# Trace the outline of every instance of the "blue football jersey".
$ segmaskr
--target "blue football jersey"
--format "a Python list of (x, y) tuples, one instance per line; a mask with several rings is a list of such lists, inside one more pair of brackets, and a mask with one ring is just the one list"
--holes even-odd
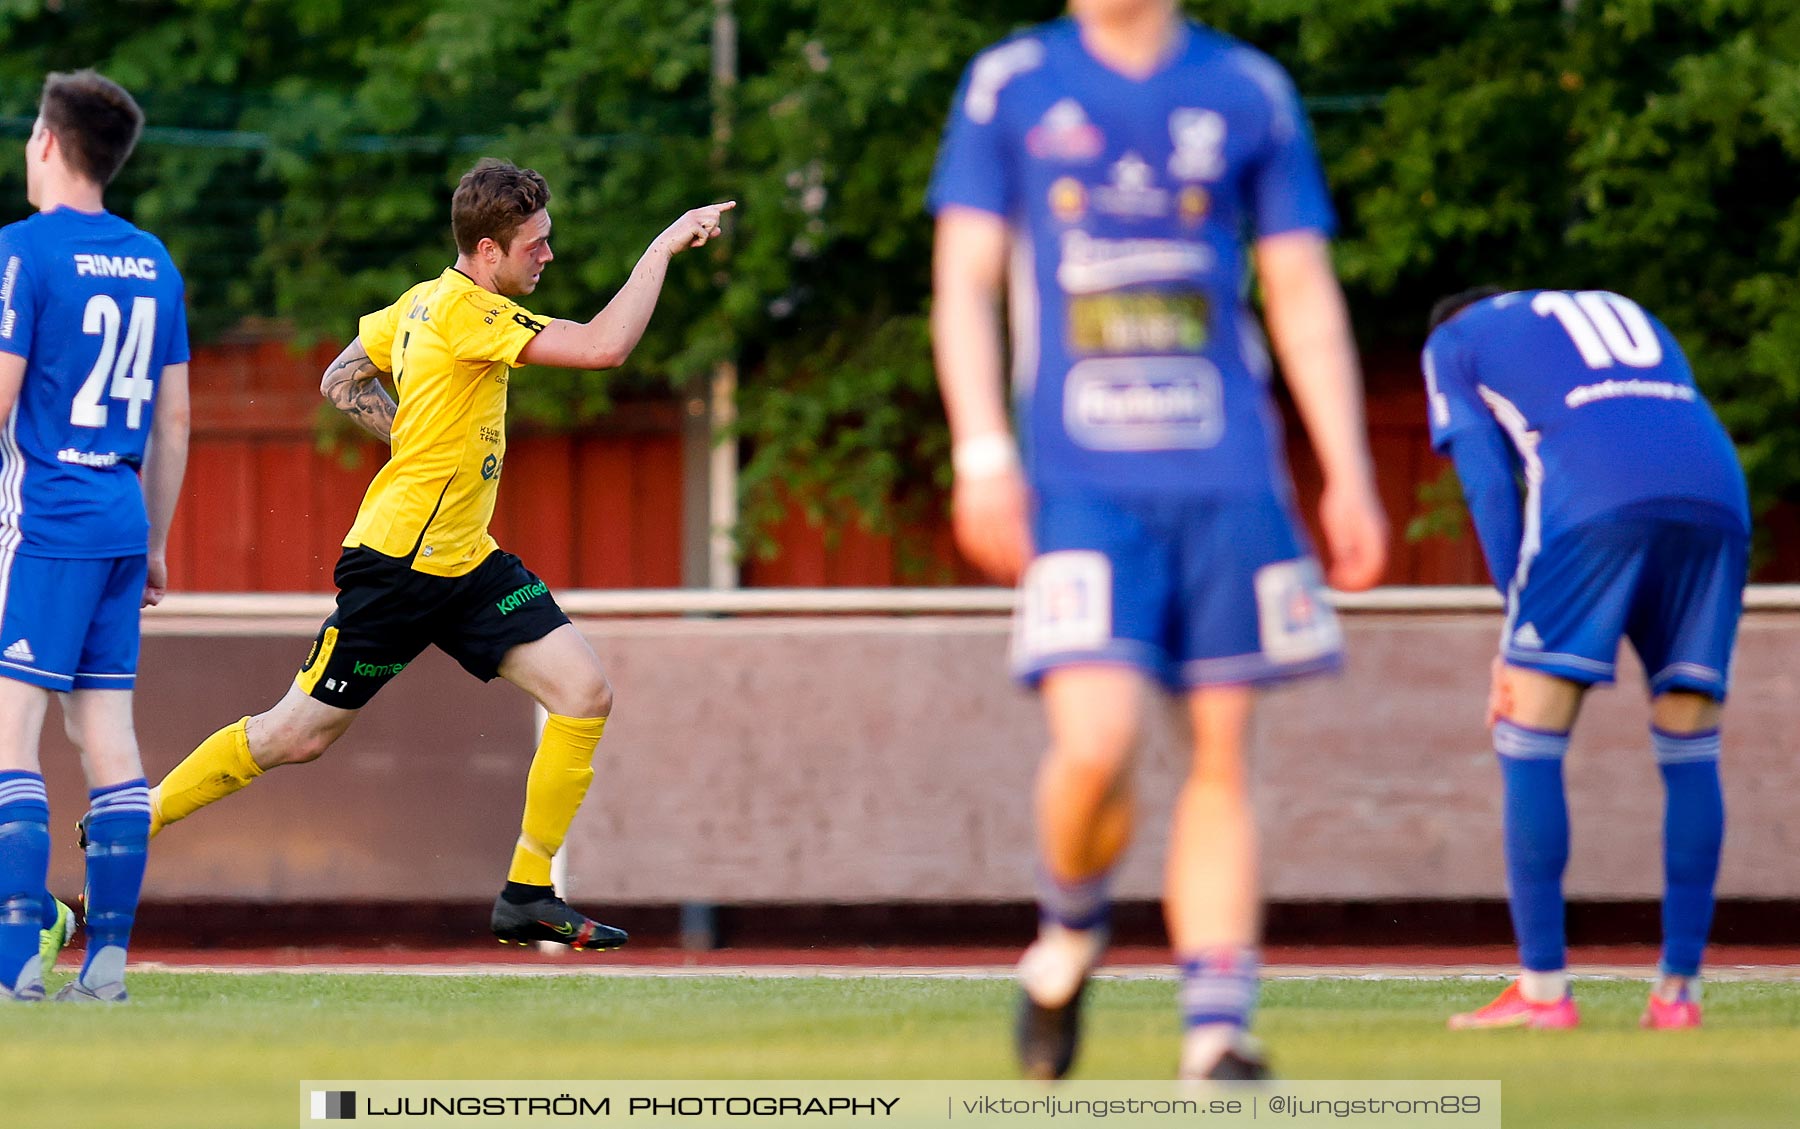
[(0, 349), (28, 359), (20, 395), (0, 437), (0, 548), (33, 555), (78, 558), (121, 556), (146, 551), (149, 524), (138, 474), (148, 440), (162, 368), (189, 360), (183, 282), (165, 247), (154, 237), (110, 213), (89, 214), (61, 206), (0, 229)]
[(1505, 435), (1524, 474), (1526, 541), (1540, 545), (1601, 516), (1629, 509), (1637, 513), (1697, 516), (1748, 531), (1749, 519), (1745, 479), (1731, 439), (1698, 389), (1678, 342), (1662, 323), (1630, 299), (1605, 291), (1534, 290), (1503, 294), (1471, 305), (1437, 328), (1427, 341), (1423, 359), (1433, 446), (1444, 453), (1471, 429), (1497, 429)]
[(1329, 234), (1334, 218), (1309, 132), (1289, 78), (1274, 61), (1229, 37), (1184, 20), (1180, 42), (1164, 67), (1140, 81), (1114, 71), (1087, 53), (1074, 20), (1063, 19), (1020, 34), (981, 54), (969, 65), (954, 105), (929, 193), (931, 210), (965, 206), (1001, 216), (1010, 224), (1013, 379), (1028, 474), (1038, 487), (1097, 487), (1140, 493), (1197, 494), (1287, 491), (1280, 425), (1269, 398), (1270, 364), (1262, 335), (1246, 305), (1246, 239), (1306, 229)]

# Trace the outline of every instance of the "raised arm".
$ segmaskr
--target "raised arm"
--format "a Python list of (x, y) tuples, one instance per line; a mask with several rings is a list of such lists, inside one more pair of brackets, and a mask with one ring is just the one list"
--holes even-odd
[(1027, 493), (1010, 427), (1005, 391), (999, 306), (1007, 252), (1007, 227), (999, 216), (967, 207), (946, 207), (937, 220), (933, 270), (934, 292), (931, 320), (936, 366), (953, 442), (953, 524), (958, 546), (971, 562), (994, 579), (1008, 584), (1016, 580), (1032, 554), (1027, 508)]
[(190, 423), (189, 365), (184, 363), (165, 366), (158, 382), (153, 424), (141, 476), (149, 522), (148, 571), (141, 606), (155, 606), (163, 600), (168, 588), (167, 546), (188, 458)]
[(351, 342), (325, 370), (320, 387), (321, 394), (359, 426), (385, 443), (390, 443), (397, 403), (380, 382), (382, 371), (371, 361), (360, 337)]
[(1360, 372), (1344, 299), (1331, 264), (1328, 241), (1316, 231), (1296, 230), (1261, 238), (1255, 245), (1256, 266), (1262, 284), (1270, 339), (1323, 471), (1324, 489), (1320, 504), (1321, 523), (1330, 555), (1329, 579), (1333, 586), (1350, 592), (1366, 589), (1378, 582), (1386, 563), (1387, 523), (1376, 492), (1368, 448)]
[(640, 340), (655, 309), (671, 258), (686, 248), (703, 246), (721, 233), (721, 214), (736, 207), (734, 200), (690, 210), (656, 237), (640, 258), (627, 282), (604, 308), (585, 324), (561, 319), (553, 321), (520, 350), (517, 363), (581, 369), (601, 369), (622, 365)]

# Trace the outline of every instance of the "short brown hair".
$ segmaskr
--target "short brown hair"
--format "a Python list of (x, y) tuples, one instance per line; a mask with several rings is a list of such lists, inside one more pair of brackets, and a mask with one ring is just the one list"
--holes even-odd
[(547, 207), (551, 193), (545, 179), (534, 170), (519, 168), (508, 161), (485, 157), (461, 178), (452, 200), (452, 226), (457, 249), (464, 254), (473, 254), (482, 239), (491, 237), (503, 251), (509, 250), (514, 233), (526, 219)]
[(110, 183), (128, 159), (141, 135), (145, 115), (126, 89), (89, 68), (72, 72), (52, 72), (45, 81), (38, 110), (47, 130), (57, 138), (69, 167), (77, 174), (103, 187)]
[(1483, 300), (1508, 292), (1505, 288), (1495, 285), (1481, 285), (1448, 296), (1435, 303), (1429, 314), (1427, 332), (1432, 333), (1442, 324), (1470, 305)]

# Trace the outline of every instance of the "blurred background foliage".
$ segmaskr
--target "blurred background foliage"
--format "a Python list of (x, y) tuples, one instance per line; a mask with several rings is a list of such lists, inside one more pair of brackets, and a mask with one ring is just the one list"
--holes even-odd
[[(626, 368), (605, 375), (537, 372), (513, 385), (515, 417), (555, 426), (579, 426), (620, 398), (668, 397), (729, 356), (740, 362), (745, 515), (752, 530), (797, 497), (888, 529), (940, 504), (946, 447), (924, 330), (931, 227), (921, 203), (949, 98), (966, 60), (1011, 29), (1059, 14), (1055, 0), (737, 0), (739, 83), (714, 87), (710, 3), (657, 0), (412, 0), (0, 0), (0, 135), (24, 137), (44, 72), (93, 64), (137, 92), (153, 126), (112, 196), (115, 208), (165, 237), (189, 278), (196, 332), (204, 339), (252, 326), (306, 340), (346, 338), (356, 318), (449, 262), (448, 193), (467, 164), (492, 153), (538, 168), (551, 180), (559, 261), (529, 305), (548, 314), (586, 318), (611, 295), (649, 239), (685, 208), (724, 197), (740, 200), (727, 260), (679, 259), (651, 331)], [(1189, 13), (1265, 48), (1291, 70), (1307, 99), (1343, 222), (1338, 259), (1365, 348), (1413, 351), (1431, 299), (1472, 282), (1613, 288), (1635, 296), (1672, 325), (1742, 448), (1758, 505), (1800, 498), (1800, 113), (1800, 6), (1774, 0), (1190, 0)], [(26, 212), (17, 157), (0, 163), (0, 221)], [(714, 144), (715, 109), (731, 124), (729, 143)]]

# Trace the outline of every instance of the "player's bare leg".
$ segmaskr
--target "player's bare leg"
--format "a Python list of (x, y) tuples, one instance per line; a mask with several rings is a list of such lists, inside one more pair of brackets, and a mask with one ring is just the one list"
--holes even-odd
[(1640, 1024), (1649, 1029), (1687, 1029), (1701, 1024), (1700, 968), (1711, 922), (1725, 820), (1724, 802), (1719, 770), (1722, 703), (1707, 694), (1678, 690), (1657, 695), (1652, 705), (1652, 741), (1666, 793), (1663, 827), (1665, 884), (1662, 911), (1663, 947), (1658, 976)]
[(135, 730), (132, 692), (111, 690), (77, 690), (61, 697), (65, 733), (80, 754), (85, 775), (91, 788), (105, 788), (142, 778), (144, 774)]
[(39, 742), (49, 702), (49, 692), (37, 686), (8, 678), (0, 678), (0, 771), (40, 771)]
[(1261, 923), (1257, 890), (1257, 837), (1249, 789), (1246, 744), (1254, 692), (1246, 686), (1223, 686), (1193, 691), (1187, 702), (1193, 742), (1191, 768), (1175, 809), (1166, 874), (1166, 914), (1171, 940), (1179, 950), (1255, 944)]
[(598, 657), (577, 628), (566, 623), (537, 641), (516, 647), (507, 653), (499, 668), (499, 675), (531, 696), (550, 713), (578, 717), (604, 717), (610, 714), (613, 703), (612, 689)]
[(206, 806), (242, 789), (270, 768), (314, 761), (349, 729), (359, 712), (320, 703), (295, 683), (275, 706), (260, 714), (241, 719), (211, 735), (151, 790), (152, 834)]
[(1097, 666), (1053, 670), (1043, 679), (1042, 694), (1051, 740), (1037, 777), (1035, 802), (1040, 857), (1053, 877), (1075, 883), (1111, 869), (1129, 842), (1132, 831), (1133, 793), (1129, 771), (1141, 736), (1141, 720), (1152, 689), (1144, 675), (1130, 668)]
[(39, 737), (48, 703), (48, 692), (37, 686), (9, 678), (0, 678), (0, 1001), (41, 1001), (44, 993), (39, 959), (49, 856), (48, 803), (39, 766)]
[(1260, 928), (1257, 830), (1250, 796), (1246, 746), (1255, 693), (1246, 686), (1218, 686), (1195, 689), (1186, 699), (1193, 746), (1189, 774), (1176, 805), (1166, 868), (1165, 913), (1172, 946), (1182, 970), (1184, 1037), (1180, 1067), (1182, 1077), (1255, 1078), (1266, 1074), (1259, 1052), (1246, 1034), (1258, 986), (1257, 950)]
[(504, 942), (554, 941), (585, 949), (614, 949), (627, 941), (626, 932), (585, 917), (562, 902), (553, 888), (550, 862), (560, 848), (594, 777), (592, 761), (612, 708), (612, 690), (598, 659), (578, 629), (567, 623), (540, 639), (511, 649), (501, 663), (498, 674), (531, 695), (549, 714), (528, 775), (521, 829), (505, 888), (495, 903), (491, 925), (497, 937)]
[(150, 832), (150, 801), (135, 735), (132, 691), (81, 689), (62, 696), (65, 732), (79, 751), (90, 788), (90, 807), (80, 821), (82, 846), (86, 856), (85, 910), (88, 938), (86, 955), (77, 977), (57, 993), (57, 1001), (119, 1004), (127, 999), (124, 980), (128, 944), (141, 891)]
[(1530, 728), (1551, 731), (1569, 731), (1576, 721), (1587, 687), (1580, 683), (1538, 671), (1503, 663), (1498, 665), (1495, 677), (1495, 694), (1499, 717)]
[(360, 711), (331, 706), (318, 701), (295, 685), (291, 685), (284, 696), (273, 708), (247, 719), (246, 732), (251, 759), (262, 770), (290, 764), (307, 763), (317, 759), (348, 731)]
[(1504, 784), (1505, 838), (1509, 901), (1523, 968), (1520, 978), (1485, 1007), (1450, 1017), (1451, 1029), (1476, 1029), (1506, 1026), (1552, 1029), (1572, 1028), (1580, 1022), (1567, 977), (1562, 879), (1569, 852), (1569, 823), (1563, 780), (1563, 757), (1587, 687), (1579, 682), (1495, 661), (1488, 713)]
[(1029, 1077), (1062, 1077), (1072, 1064), (1079, 1033), (1080, 997), (1089, 972), (1098, 961), (1107, 941), (1111, 872), (1130, 839), (1134, 812), (1129, 771), (1141, 733), (1141, 719), (1152, 687), (1142, 673), (1124, 666), (1083, 666), (1052, 670), (1044, 679), (1041, 690), (1052, 741), (1039, 769), (1036, 794), (1039, 859), (1040, 933), (1021, 959), (1019, 973), (1024, 995), (1017, 1034), (1022, 1070)]

